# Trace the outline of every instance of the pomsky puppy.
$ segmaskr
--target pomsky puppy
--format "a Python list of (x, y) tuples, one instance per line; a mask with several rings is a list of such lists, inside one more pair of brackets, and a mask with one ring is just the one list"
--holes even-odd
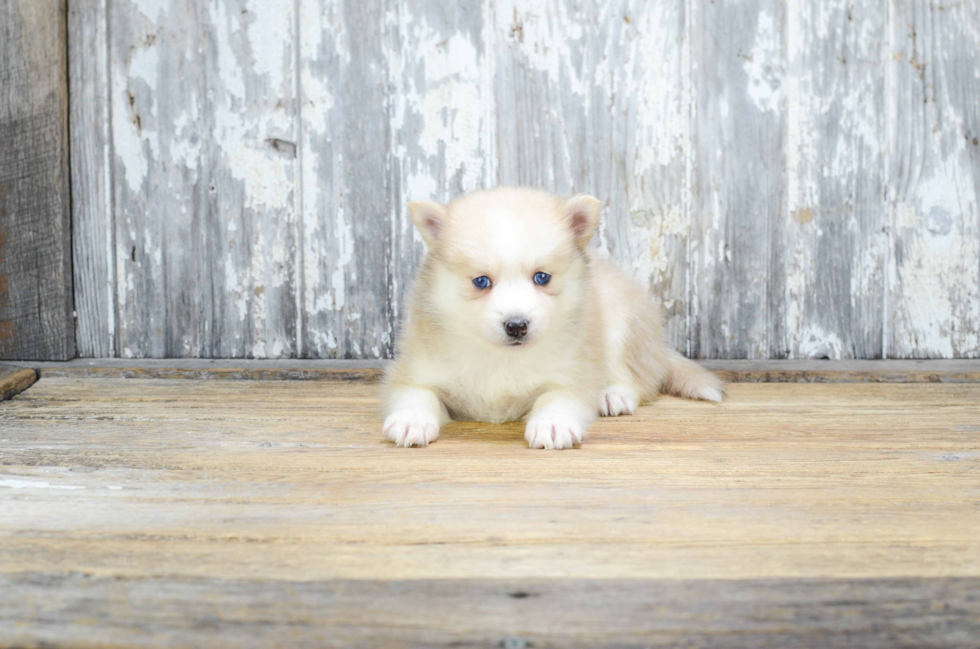
[(384, 436), (399, 446), (424, 446), (438, 438), (440, 427), (451, 419), (499, 422), (527, 419), (525, 438), (531, 448), (564, 449), (581, 443), (596, 415), (614, 416), (633, 413), (641, 402), (664, 392), (690, 398), (721, 401), (724, 387), (717, 377), (665, 346), (660, 310), (636, 282), (585, 248), (598, 224), (602, 203), (587, 194), (565, 199), (533, 189), (504, 187), (467, 194), (446, 205), (422, 200), (409, 204), (410, 215), (429, 249), (412, 291), (410, 310), (401, 334), (395, 362), (387, 373), (384, 386)]

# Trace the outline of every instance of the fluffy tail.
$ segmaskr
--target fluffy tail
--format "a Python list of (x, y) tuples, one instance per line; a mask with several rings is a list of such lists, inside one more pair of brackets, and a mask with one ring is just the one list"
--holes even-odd
[(662, 387), (663, 392), (687, 398), (719, 402), (724, 398), (725, 392), (723, 382), (710, 372), (671, 349), (668, 354), (667, 363), (667, 374)]

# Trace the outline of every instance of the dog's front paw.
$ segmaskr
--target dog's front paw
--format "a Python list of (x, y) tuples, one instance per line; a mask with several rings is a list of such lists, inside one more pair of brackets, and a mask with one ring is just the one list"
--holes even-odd
[(531, 416), (526, 427), (525, 436), (530, 448), (536, 448), (549, 450), (571, 448), (576, 444), (581, 444), (585, 437), (585, 427), (579, 419), (556, 409), (548, 409)]
[(383, 430), (385, 437), (399, 446), (407, 447), (416, 446), (426, 446), (439, 437), (439, 422), (436, 416), (426, 410), (399, 410), (389, 415), (384, 421)]
[(627, 385), (613, 385), (606, 388), (600, 396), (600, 401), (599, 408), (601, 416), (610, 416), (629, 415), (635, 412), (639, 404), (639, 397), (636, 391), (631, 387)]

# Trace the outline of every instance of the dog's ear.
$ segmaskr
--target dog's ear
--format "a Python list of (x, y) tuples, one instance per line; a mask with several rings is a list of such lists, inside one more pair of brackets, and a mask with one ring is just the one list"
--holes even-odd
[(568, 199), (564, 204), (563, 209), (565, 218), (574, 235), (578, 248), (584, 250), (598, 225), (602, 204), (598, 199), (586, 194), (579, 194)]
[(447, 209), (445, 205), (432, 201), (424, 200), (411, 202), (408, 206), (413, 224), (417, 227), (429, 248), (433, 248), (439, 243), (441, 236), (445, 233), (447, 214)]

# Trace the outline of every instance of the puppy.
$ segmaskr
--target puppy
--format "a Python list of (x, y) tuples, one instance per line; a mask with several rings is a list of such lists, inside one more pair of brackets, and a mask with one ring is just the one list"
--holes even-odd
[(429, 249), (412, 291), (410, 310), (402, 332), (396, 360), (386, 375), (382, 399), (385, 405), (384, 436), (399, 446), (425, 446), (438, 438), (440, 427), (451, 419), (499, 422), (526, 419), (525, 438), (531, 448), (566, 449), (582, 442), (597, 414), (608, 416), (632, 414), (641, 402), (653, 398), (662, 391), (694, 399), (720, 401), (725, 391), (718, 378), (665, 346), (660, 310), (634, 281), (586, 249), (597, 226), (602, 204), (595, 198), (582, 194), (566, 199), (533, 189), (504, 187), (468, 194), (446, 205), (424, 200), (409, 204), (410, 215)]

